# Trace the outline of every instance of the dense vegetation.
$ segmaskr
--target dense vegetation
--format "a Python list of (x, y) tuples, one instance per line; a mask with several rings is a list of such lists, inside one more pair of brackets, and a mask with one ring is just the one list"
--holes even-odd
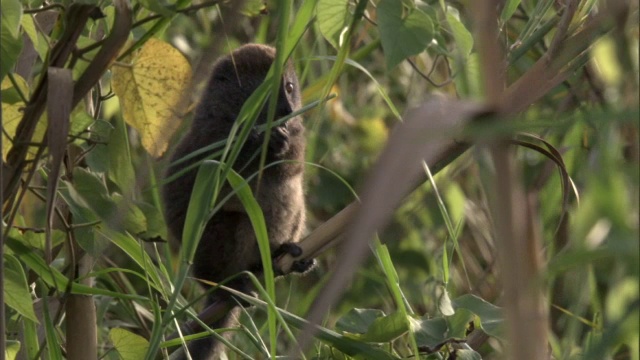
[[(245, 42), (269, 43), (277, 48), (276, 74), (290, 55), (303, 85), (308, 145), (306, 170), (309, 236), (304, 241), (305, 256), (317, 257), (319, 268), (304, 277), (258, 278), (262, 294), (242, 315), (242, 325), (233, 337), (228, 354), (231, 359), (275, 358), (276, 354), (309, 359), (498, 359), (640, 359), (639, 139), (638, 4), (632, 1), (564, 0), (451, 1), (419, 0), (189, 1), (143, 0), (83, 1), (1, 0), (0, 79), (2, 83), (2, 288), (3, 304), (1, 354), (8, 359), (142, 359), (167, 358), (181, 343), (199, 335), (179, 336), (176, 325), (197, 319), (202, 291), (187, 274), (201, 227), (219, 204), (216, 187), (204, 186), (194, 199), (183, 251), (175, 255), (169, 248), (159, 192), (170, 151), (189, 122), (192, 108), (214, 59)], [(231, 164), (238, 141), (212, 147), (218, 161), (204, 161), (200, 173), (238, 185), (245, 181), (220, 164)], [(239, 140), (246, 135), (269, 92), (280, 83), (274, 76), (246, 103), (238, 121)], [(264, 221), (247, 189), (238, 191), (257, 225)]]

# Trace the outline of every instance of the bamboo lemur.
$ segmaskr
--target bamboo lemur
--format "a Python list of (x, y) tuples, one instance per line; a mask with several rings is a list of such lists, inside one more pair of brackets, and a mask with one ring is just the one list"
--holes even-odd
[[(301, 251), (294, 243), (300, 239), (305, 223), (305, 205), (303, 193), (303, 166), (305, 146), (304, 129), (301, 118), (297, 116), (271, 130), (267, 155), (267, 163), (283, 160), (292, 160), (264, 168), (258, 187), (254, 181), (250, 184), (264, 215), (273, 254), (287, 252), (295, 255)], [(170, 160), (174, 162), (203, 147), (227, 138), (231, 128), (245, 101), (263, 81), (274, 60), (275, 50), (267, 45), (249, 44), (241, 47), (216, 62), (203, 95), (196, 109), (191, 128), (181, 141)], [(243, 271), (259, 271), (262, 267), (258, 248), (252, 225), (239, 200), (232, 198), (210, 220), (199, 243), (193, 266), (193, 274), (197, 278), (220, 282), (233, 275)], [(177, 179), (166, 184), (163, 189), (166, 218), (172, 237), (180, 242), (188, 205), (198, 168), (187, 172)], [(290, 114), (301, 107), (301, 98), (298, 81), (292, 63), (288, 62), (285, 67), (277, 101), (276, 119)], [(233, 168), (246, 178), (257, 171), (264, 138), (257, 130), (252, 130)], [(189, 350), (193, 359), (212, 359), (220, 354), (222, 345), (209, 337), (191, 342)], [(173, 175), (204, 157), (204, 155), (168, 168), (167, 178)], [(229, 327), (240, 308), (236, 308), (221, 321), (209, 326), (213, 328)], [(246, 278), (226, 284), (242, 291), (251, 291)], [(216, 290), (207, 299), (207, 305), (229, 296), (221, 290)], [(296, 265), (295, 271), (304, 272), (313, 265), (313, 261), (304, 261)], [(267, 115), (267, 107), (265, 104), (255, 124), (265, 124)], [(222, 200), (229, 191), (226, 186), (218, 198)]]

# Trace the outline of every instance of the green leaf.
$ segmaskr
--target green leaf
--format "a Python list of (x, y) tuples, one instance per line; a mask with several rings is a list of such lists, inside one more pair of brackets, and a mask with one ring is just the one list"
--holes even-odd
[[(69, 292), (69, 279), (54, 267), (49, 266), (44, 260), (42, 256), (11, 236), (5, 239), (5, 243), (13, 253), (43, 281), (49, 286), (56, 289), (60, 292)], [(142, 301), (149, 301), (145, 297), (116, 292), (72, 282), (70, 289), (72, 294), (89, 295), (101, 295), (113, 297), (119, 299), (126, 299)]]
[[(88, 253), (92, 256), (96, 257), (100, 257), (107, 248), (109, 247), (110, 243), (107, 239), (98, 235), (95, 230), (101, 227), (99, 224), (94, 226), (84, 226), (77, 228), (74, 232), (76, 240), (79, 246)], [(84, 222), (81, 217), (77, 217), (75, 220), (79, 222)], [(89, 221), (84, 223), (90, 223)]]
[(20, 27), (21, 19), (23, 14), (22, 7), (20, 0), (2, 0), (0, 7), (1, 12), (0, 14), (3, 31), (6, 29), (12, 37), (16, 39), (20, 39)]
[(0, 57), (2, 60), (0, 63), (0, 81), (4, 79), (5, 75), (11, 71), (22, 49), (22, 40), (11, 35), (10, 31), (3, 21), (0, 28)]
[(3, 289), (5, 304), (13, 309), (26, 318), (38, 324), (39, 322), (33, 308), (33, 302), (25, 274), (21, 265), (17, 258), (8, 254), (4, 254), (4, 263), (5, 269), (3, 281)]
[(101, 220), (114, 230), (124, 230), (136, 234), (141, 233), (147, 230), (146, 218), (140, 209), (129, 199), (124, 197), (118, 193), (110, 194), (101, 175), (95, 172), (81, 168), (75, 168), (73, 175), (74, 179), (73, 183), (66, 182), (68, 191), (65, 192), (64, 200), (69, 200), (69, 204), (75, 212), (81, 215), (85, 221), (95, 221), (97, 218), (80, 209), (84, 208), (89, 209)]
[(141, 210), (146, 218), (147, 228), (145, 232), (139, 235), (145, 239), (157, 239), (155, 238), (168, 239), (166, 224), (163, 215), (161, 211), (151, 204), (144, 202), (136, 203), (137, 207)]
[[(13, 84), (9, 78), (5, 79), (2, 83), (2, 104), (4, 104), (3, 111), (3, 116), (6, 122), (6, 118), (7, 106), (13, 105), (18, 107), (17, 112), (16, 110), (12, 111), (12, 118), (14, 117), (21, 118), (22, 108), (24, 107), (24, 103), (20, 93), (28, 98), (29, 94), (29, 90), (28, 85), (24, 79), (20, 75), (14, 74), (14, 79), (18, 86), (17, 89)], [(14, 115), (13, 113), (18, 113), (18, 116)], [(14, 133), (15, 129), (11, 132)]]
[[(397, 119), (401, 120), (402, 118), (398, 110), (386, 92), (384, 88), (370, 72), (363, 66), (357, 62), (351, 59), (346, 59), (345, 63), (354, 67), (361, 71), (369, 77), (375, 84), (378, 91), (384, 100), (387, 104), (394, 115)], [(333, 56), (320, 56), (313, 59), (327, 59), (333, 61), (338, 61), (337, 57)]]
[[(56, 315), (50, 313), (50, 309), (48, 305), (45, 305), (41, 308), (43, 309), (44, 324), (46, 343), (49, 345), (45, 347), (46, 358), (54, 360), (63, 360), (60, 346), (56, 346), (58, 338), (57, 339), (56, 325), (52, 318)], [(48, 295), (45, 293), (42, 299), (45, 304), (49, 304)]]
[(365, 333), (367, 330), (376, 319), (385, 316), (385, 314), (382, 310), (376, 309), (364, 309), (354, 308), (338, 320), (336, 324), (336, 330), (345, 332), (356, 333)]
[[(82, 168), (75, 168), (73, 172), (73, 183), (65, 181), (68, 191), (62, 195), (71, 207), (71, 210), (83, 217), (85, 221), (93, 221), (99, 219), (113, 226), (121, 223), (123, 219), (114, 201), (110, 196), (102, 178), (99, 174)], [(97, 216), (93, 216), (85, 210), (88, 209)], [(116, 226), (116, 228), (121, 228), (121, 226)]]
[(500, 16), (500, 21), (505, 22), (510, 19), (517, 9), (519, 4), (520, 4), (521, 0), (507, 0)]
[(355, 337), (357, 339), (362, 341), (379, 343), (392, 341), (402, 335), (406, 333), (409, 329), (408, 323), (405, 315), (400, 312), (395, 312), (395, 313), (375, 319), (368, 329), (366, 333)]
[(244, 3), (240, 11), (244, 16), (252, 17), (257, 16), (261, 14), (266, 10), (267, 10), (265, 0), (248, 0), (244, 2)]
[(146, 251), (145, 252), (139, 240), (134, 239), (130, 234), (121, 232), (114, 231), (110, 229), (98, 229), (97, 232), (98, 237), (102, 237), (121, 249), (126, 254), (138, 265), (149, 278), (148, 284), (166, 296), (163, 286), (166, 282), (160, 277), (161, 272), (154, 266), (154, 262)]
[(295, 15), (295, 19), (289, 28), (287, 38), (286, 40), (285, 53), (291, 55), (294, 49), (300, 41), (306, 30), (313, 21), (318, 0), (308, 0), (302, 2)]
[[(93, 117), (90, 116), (85, 109), (84, 103), (80, 103), (74, 109), (71, 114), (71, 121), (69, 130), (69, 134), (77, 136), (83, 133), (94, 121)], [(84, 144), (85, 140), (78, 138), (77, 137), (74, 141), (75, 144)]]
[(173, 15), (174, 11), (170, 9), (168, 5), (165, 1), (157, 0), (140, 0), (140, 4), (145, 8), (149, 10), (165, 17), (169, 17)]
[(494, 337), (501, 337), (503, 333), (503, 326), (502, 326), (504, 319), (500, 308), (474, 295), (466, 294), (452, 301), (455, 309), (462, 308), (470, 311), (480, 318), (481, 326), (486, 333)]
[[(96, 143), (95, 147), (87, 154), (86, 159), (87, 163), (92, 170), (103, 173), (108, 173), (110, 166), (110, 160), (114, 155), (109, 150), (110, 139), (114, 130), (114, 126), (109, 122), (102, 120), (97, 120), (89, 126), (89, 138)], [(116, 184), (120, 185), (117, 181)]]
[[(316, 338), (326, 344), (348, 355), (357, 356), (356, 359), (379, 360), (399, 360), (400, 358), (389, 353), (378, 346), (354, 340), (346, 336), (341, 335), (333, 331), (320, 326), (314, 326), (315, 333)], [(301, 318), (294, 314), (278, 308), (277, 310), (282, 316), (286, 323), (298, 329), (308, 328), (310, 325), (306, 320)], [(264, 310), (267, 305), (262, 302), (255, 301), (251, 303)]]
[(420, 346), (424, 346), (433, 347), (445, 341), (448, 336), (448, 328), (446, 320), (442, 318), (432, 318), (430, 319), (421, 319), (416, 321), (419, 325), (418, 329), (415, 333), (416, 340)]
[[(23, 234), (24, 243), (32, 247), (40, 250), (44, 250), (45, 246), (45, 234), (40, 232), (29, 231), (25, 231)], [(66, 239), (66, 233), (60, 230), (53, 230), (51, 239), (53, 247), (63, 243)]]
[(383, 48), (387, 65), (387, 69), (391, 69), (408, 57), (419, 53), (426, 49), (433, 38), (434, 28), (430, 18), (427, 14), (418, 9), (412, 9), (404, 18), (402, 17), (403, 9), (401, 2), (394, 0), (382, 0), (378, 5), (378, 24)]
[(480, 354), (472, 350), (461, 349), (457, 349), (456, 351), (455, 349), (455, 359), (460, 360), (482, 360), (482, 358)]
[(21, 25), (23, 29), (25, 34), (28, 36), (41, 59), (45, 59), (43, 55), (46, 55), (46, 49), (44, 54), (41, 52), (43, 47), (42, 46), (40, 39), (42, 35), (38, 33), (33, 17), (29, 16), (24, 16), (21, 20)]
[(197, 173), (189, 203), (185, 220), (184, 228), (182, 236), (182, 259), (188, 263), (192, 263), (199, 242), (211, 214), (210, 213), (216, 203), (219, 187), (220, 189), (219, 168), (219, 163), (211, 161), (204, 161), (200, 166)]
[(462, 23), (458, 19), (458, 18), (448, 11), (446, 15), (447, 21), (451, 29), (454, 39), (459, 50), (461, 56), (466, 59), (470, 54), (473, 47), (473, 38), (471, 34)]
[(20, 349), (21, 344), (19, 341), (11, 340), (7, 340), (6, 343), (5, 354), (5, 358), (8, 360), (13, 360), (17, 358), (17, 355)]
[(348, 0), (319, 0), (316, 11), (317, 15), (318, 26), (323, 37), (336, 49), (340, 47), (342, 34), (346, 32), (349, 24)]
[(0, 60), (0, 82), (14, 65), (22, 49), (22, 40), (20, 34), (20, 26), (22, 15), (22, 6), (19, 0), (2, 0), (0, 3), (0, 15), (1, 19), (0, 24)]
[(448, 337), (457, 338), (464, 338), (467, 330), (468, 330), (468, 325), (474, 318), (474, 314), (470, 311), (466, 309), (460, 308), (456, 310), (455, 315), (444, 317), (447, 323), (448, 329), (447, 333)]
[(147, 229), (147, 218), (140, 208), (129, 199), (125, 198), (119, 194), (113, 194), (112, 197), (117, 205), (119, 210), (118, 212), (123, 216), (122, 220), (124, 229), (135, 235), (145, 232)]
[(123, 360), (132, 360), (143, 359), (146, 354), (149, 344), (145, 338), (121, 328), (112, 328), (109, 333), (109, 337), (111, 341)]

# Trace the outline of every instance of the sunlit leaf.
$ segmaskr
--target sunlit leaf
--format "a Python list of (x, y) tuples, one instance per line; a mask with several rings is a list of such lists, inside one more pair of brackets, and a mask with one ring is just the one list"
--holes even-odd
[(31, 16), (24, 16), (21, 20), (21, 25), (25, 33), (29, 38), (33, 45), (35, 49), (39, 49), (39, 38), (35, 23)]
[(13, 360), (17, 358), (17, 355), (20, 349), (21, 345), (19, 341), (9, 340), (6, 341), (5, 355), (6, 359), (9, 360)]
[(189, 63), (181, 53), (170, 45), (162, 41), (152, 38), (135, 54), (127, 58), (129, 65), (114, 66), (113, 75), (113, 89), (120, 99), (125, 121), (140, 133), (143, 147), (154, 157), (159, 157), (165, 152), (168, 146), (168, 141), (179, 126), (183, 105), (183, 98), (190, 82), (191, 72)]
[[(23, 116), (23, 112), (25, 105), (21, 99), (9, 78), (5, 78), (2, 82), (1, 87), (3, 95), (2, 110), (3, 140), (2, 153), (3, 159), (6, 160), (6, 157), (9, 151), (12, 147), (12, 140), (16, 133), (16, 130)], [(25, 96), (29, 96), (28, 86), (25, 80), (17, 74), (13, 74), (14, 78), (21, 92)], [(40, 129), (40, 132), (44, 133), (44, 129)], [(5, 57), (2, 57), (4, 62)]]
[(341, 44), (341, 35), (345, 32), (349, 23), (348, 0), (319, 0), (317, 7), (317, 20), (320, 31), (327, 41), (329, 41), (334, 48), (339, 48)]
[(469, 31), (466, 28), (463, 23), (451, 13), (447, 11), (446, 17), (452, 32), (452, 34), (459, 50), (460, 55), (464, 58), (467, 58), (470, 54), (473, 47), (473, 37)]
[(142, 359), (145, 357), (149, 344), (147, 340), (141, 336), (130, 332), (121, 328), (112, 328), (109, 333), (109, 337), (111, 341), (123, 360), (135, 360)]
[(458, 349), (454, 351), (456, 356), (455, 359), (460, 360), (482, 360), (482, 358), (480, 354), (475, 351), (471, 350), (463, 349)]
[(264, 0), (249, 0), (245, 1), (240, 11), (243, 15), (253, 17), (251, 16), (256, 16), (268, 11)]
[(606, 37), (595, 43), (592, 51), (594, 57), (595, 67), (599, 72), (602, 77), (607, 83), (616, 86), (622, 78), (623, 73), (616, 56), (615, 42), (610, 38)]

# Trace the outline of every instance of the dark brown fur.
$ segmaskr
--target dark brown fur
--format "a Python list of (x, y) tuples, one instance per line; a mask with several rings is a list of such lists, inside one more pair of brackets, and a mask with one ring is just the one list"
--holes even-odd
[[(216, 62), (205, 91), (197, 107), (191, 128), (181, 141), (172, 157), (171, 162), (178, 160), (198, 149), (227, 138), (231, 128), (244, 102), (263, 81), (274, 59), (275, 52), (273, 48), (262, 45), (248, 44)], [(305, 146), (304, 129), (301, 117), (295, 117), (271, 131), (267, 155), (267, 164), (278, 160), (295, 160), (265, 168), (257, 190), (255, 180), (251, 186), (264, 214), (272, 251), (276, 251), (281, 245), (298, 242), (304, 229), (305, 217), (305, 206), (303, 194), (303, 166)], [(255, 271), (261, 268), (260, 257), (254, 232), (248, 217), (237, 199), (232, 198), (209, 222), (200, 241), (194, 261), (193, 271), (194, 277), (219, 282), (242, 271)], [(197, 168), (166, 184), (163, 189), (167, 223), (173, 238), (180, 241)], [(301, 107), (300, 93), (297, 79), (292, 63), (287, 63), (277, 101), (276, 119), (287, 115)], [(259, 153), (264, 141), (264, 134), (259, 134), (254, 130), (245, 144), (233, 168), (246, 178), (258, 170)], [(220, 345), (208, 338), (192, 342), (188, 349), (194, 359), (213, 359), (220, 353)], [(169, 177), (202, 158), (201, 157), (168, 168), (167, 176)], [(217, 324), (211, 324), (212, 328), (228, 326), (234, 316), (232, 312)], [(222, 291), (215, 291), (208, 299), (208, 305), (225, 297)], [(242, 279), (229, 285), (247, 292), (247, 286)], [(255, 123), (260, 124), (266, 123), (267, 105)], [(224, 188), (219, 198), (223, 198), (228, 189)]]

